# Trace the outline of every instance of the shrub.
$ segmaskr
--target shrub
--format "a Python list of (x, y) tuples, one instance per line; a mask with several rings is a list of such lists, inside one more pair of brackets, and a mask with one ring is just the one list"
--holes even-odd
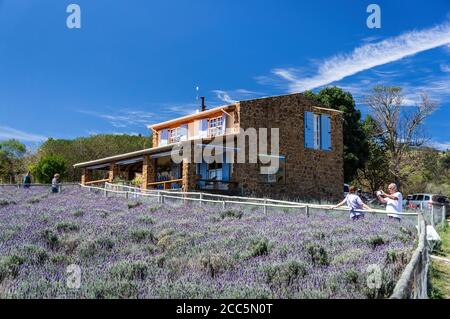
[(138, 243), (148, 239), (152, 241), (155, 241), (155, 238), (153, 234), (150, 230), (142, 229), (133, 229), (135, 230), (131, 230), (130, 233), (131, 240)]
[(24, 248), (27, 258), (28, 259), (30, 263), (39, 265), (43, 263), (48, 259), (49, 255), (46, 250), (38, 246), (34, 245), (26, 245)]
[(220, 213), (220, 217), (221, 219), (230, 218), (241, 219), (243, 215), (243, 212), (235, 210), (227, 210)]
[(328, 266), (330, 263), (326, 249), (320, 245), (314, 244), (310, 244), (312, 245), (307, 246), (307, 251), (310, 257), (312, 262), (316, 265)]
[(306, 266), (302, 263), (295, 260), (291, 260), (284, 263), (277, 265), (270, 265), (265, 267), (263, 271), (268, 284), (272, 284), (280, 287), (292, 285), (296, 279), (306, 276)]
[(60, 244), (60, 240), (57, 234), (56, 234), (51, 230), (47, 229), (42, 232), (42, 237), (50, 249), (56, 249)]
[(33, 197), (28, 200), (27, 199), (27, 203), (32, 204), (39, 203), (41, 200), (39, 197), (35, 196)]
[(154, 224), (154, 220), (149, 216), (143, 215), (139, 217), (139, 222), (140, 222), (147, 225), (152, 225)]
[(266, 239), (261, 239), (259, 240), (253, 240), (250, 242), (249, 249), (249, 254), (251, 257), (255, 257), (264, 255), (268, 254), (269, 249), (268, 244), (268, 240)]
[(101, 237), (96, 240), (96, 245), (101, 249), (105, 250), (109, 250), (113, 249), (115, 245), (114, 241), (110, 238), (105, 236), (106, 237)]
[(112, 266), (110, 272), (111, 275), (114, 280), (144, 280), (148, 273), (148, 269), (147, 265), (143, 262), (139, 261), (121, 261)]
[(215, 278), (220, 272), (225, 270), (229, 268), (231, 264), (230, 260), (224, 256), (218, 255), (208, 255), (200, 257), (200, 263), (202, 267), (208, 274), (211, 278)]
[(17, 202), (5, 199), (0, 199), (0, 207), (5, 206), (11, 205), (11, 204), (15, 205), (16, 203)]
[(77, 224), (69, 222), (61, 222), (56, 225), (56, 229), (61, 232), (77, 231), (79, 230), (79, 226)]
[(95, 242), (90, 240), (89, 241), (83, 242), (80, 247), (79, 253), (81, 257), (85, 258), (89, 258), (94, 256), (97, 252), (98, 248)]
[(128, 205), (128, 209), (132, 209), (138, 207), (142, 205), (142, 203), (138, 201), (134, 202), (128, 202), (127, 207)]
[(92, 293), (91, 298), (96, 299), (134, 299), (138, 298), (139, 289), (136, 283), (127, 281), (95, 281), (91, 289)]
[(50, 259), (50, 260), (53, 264), (60, 265), (68, 265), (72, 263), (72, 258), (66, 255), (60, 254), (54, 254)]
[(24, 263), (24, 258), (18, 255), (10, 255), (0, 259), (0, 282), (2, 282), (5, 278), (10, 277), (16, 277), (19, 271), (20, 266)]
[(66, 165), (65, 161), (62, 157), (58, 156), (51, 155), (49, 156), (43, 156), (36, 165), (34, 165), (31, 169), (33, 175), (39, 182), (48, 184), (51, 183), (53, 176), (57, 173), (64, 177), (66, 172)]
[(357, 284), (359, 276), (358, 272), (357, 272), (354, 270), (348, 270), (343, 273), (344, 280), (349, 283)]
[(369, 245), (374, 249), (377, 247), (382, 245), (386, 243), (385, 242), (384, 239), (380, 236), (372, 236), (374, 237), (370, 237), (368, 240)]
[(78, 210), (74, 212), (73, 215), (75, 217), (80, 217), (84, 216), (84, 211), (80, 210)]

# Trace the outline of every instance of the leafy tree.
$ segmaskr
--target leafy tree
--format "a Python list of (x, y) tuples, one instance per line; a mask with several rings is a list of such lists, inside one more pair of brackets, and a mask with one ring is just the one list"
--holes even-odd
[(62, 157), (54, 155), (46, 156), (41, 158), (37, 164), (31, 167), (32, 174), (38, 182), (45, 183), (51, 183), (53, 176), (57, 173), (61, 175), (61, 179), (65, 177), (66, 167), (66, 162)]
[(79, 181), (81, 177), (81, 170), (73, 168), (73, 164), (116, 155), (140, 150), (151, 147), (151, 139), (147, 137), (126, 135), (108, 135), (94, 135), (87, 137), (81, 137), (73, 140), (57, 139), (49, 139), (41, 145), (38, 151), (38, 158), (55, 155), (59, 156), (64, 159), (66, 165), (65, 174), (67, 181)]
[(388, 166), (389, 162), (385, 148), (378, 137), (379, 133), (379, 128), (374, 119), (369, 116), (367, 116), (363, 124), (363, 129), (365, 133), (369, 138), (368, 143), (368, 157), (363, 167), (358, 170), (357, 178), (358, 183), (370, 190), (373, 193), (382, 188), (387, 184), (391, 177), (389, 173)]
[(10, 183), (15, 183), (16, 179), (16, 175), (22, 173), (24, 169), (23, 164), (23, 158), (26, 152), (26, 146), (19, 141), (15, 139), (9, 139), (11, 140), (1, 141), (0, 144), (0, 179), (7, 179)]
[(343, 116), (344, 122), (343, 126), (344, 152), (344, 175), (345, 181), (350, 182), (356, 177), (357, 171), (360, 168), (364, 167), (364, 164), (368, 156), (368, 144), (366, 135), (362, 127), (361, 116), (361, 112), (355, 108), (355, 102), (351, 93), (343, 91), (341, 88), (335, 87), (326, 87), (316, 94), (310, 91), (306, 92), (305, 95), (316, 100), (325, 107), (339, 110), (343, 112)]

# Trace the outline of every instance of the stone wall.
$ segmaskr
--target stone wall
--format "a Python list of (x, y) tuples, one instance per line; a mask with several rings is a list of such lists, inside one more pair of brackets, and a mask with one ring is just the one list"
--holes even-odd
[(149, 155), (145, 155), (143, 160), (142, 175), (142, 184), (141, 188), (145, 190), (148, 189), (148, 184), (154, 182), (156, 178), (156, 163), (155, 159), (151, 159)]
[[(241, 101), (238, 107), (240, 119), (240, 127), (245, 130), (249, 128), (280, 128), (280, 154), (286, 157), (285, 184), (269, 184), (261, 181), (259, 164), (244, 164), (234, 163), (232, 180), (238, 182), (244, 196), (252, 196), (289, 199), (335, 201), (343, 197), (343, 137), (342, 130), (343, 126), (341, 113), (327, 110), (318, 110), (314, 108), (317, 104), (301, 94), (293, 94), (282, 96), (265, 98), (247, 101)], [(332, 151), (308, 149), (304, 147), (304, 115), (305, 111), (331, 115), (331, 135)]]

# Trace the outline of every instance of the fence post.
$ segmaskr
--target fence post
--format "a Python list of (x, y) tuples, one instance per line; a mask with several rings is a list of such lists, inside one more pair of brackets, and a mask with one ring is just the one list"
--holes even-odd
[(222, 201), (222, 207), (224, 211), (226, 207), (226, 202), (224, 201)]
[(130, 192), (126, 191), (126, 199), (130, 198), (129, 197), (129, 193)]
[(163, 205), (165, 201), (164, 196), (165, 195), (161, 195), (161, 202)]
[(431, 224), (434, 228), (435, 227), (434, 214), (434, 204), (432, 204), (431, 207)]
[(108, 197), (106, 188), (104, 191), (104, 197)]
[(447, 220), (446, 217), (446, 206), (445, 203), (442, 207), (442, 220), (441, 222), (443, 227), (446, 227)]
[(158, 198), (157, 196), (158, 204), (162, 203), (161, 202), (161, 195), (160, 191), (157, 192)]
[(264, 214), (267, 214), (267, 205), (266, 207), (267, 203), (267, 199), (265, 197), (264, 202)]
[(199, 202), (201, 207), (203, 203), (203, 193), (200, 193), (199, 196), (200, 201)]
[(306, 216), (309, 217), (309, 207), (307, 204), (305, 207)]

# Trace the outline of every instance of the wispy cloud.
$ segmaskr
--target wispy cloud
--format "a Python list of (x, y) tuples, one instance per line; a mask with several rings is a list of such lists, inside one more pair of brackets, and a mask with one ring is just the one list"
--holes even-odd
[(0, 139), (15, 139), (19, 140), (23, 142), (42, 142), (48, 139), (47, 138), (47, 137), (40, 135), (30, 133), (15, 129), (10, 127), (4, 126), (0, 126)]
[(450, 150), (450, 141), (445, 142), (431, 141), (427, 144), (432, 147), (442, 151), (445, 151)]
[(272, 73), (288, 83), (288, 92), (300, 92), (320, 87), (343, 79), (354, 74), (382, 65), (397, 61), (409, 56), (428, 50), (450, 44), (450, 22), (445, 23), (425, 30), (407, 32), (399, 36), (390, 38), (376, 43), (368, 43), (354, 49), (351, 53), (336, 55), (323, 61), (319, 66), (314, 75), (303, 77), (301, 70), (294, 68), (282, 68), (274, 69)]
[(237, 102), (238, 101), (253, 98), (261, 97), (265, 95), (266, 95), (266, 93), (248, 90), (246, 89), (237, 89), (235, 90), (226, 91), (222, 90), (215, 90), (211, 91), (216, 95), (216, 98), (220, 101), (228, 104), (232, 104)]
[(148, 124), (156, 115), (151, 112), (138, 111), (134, 110), (125, 109), (118, 111), (112, 111), (100, 112), (84, 110), (78, 110), (79, 113), (81, 113), (97, 117), (105, 120), (109, 122), (113, 127), (118, 128), (124, 128), (136, 126), (142, 126)]

